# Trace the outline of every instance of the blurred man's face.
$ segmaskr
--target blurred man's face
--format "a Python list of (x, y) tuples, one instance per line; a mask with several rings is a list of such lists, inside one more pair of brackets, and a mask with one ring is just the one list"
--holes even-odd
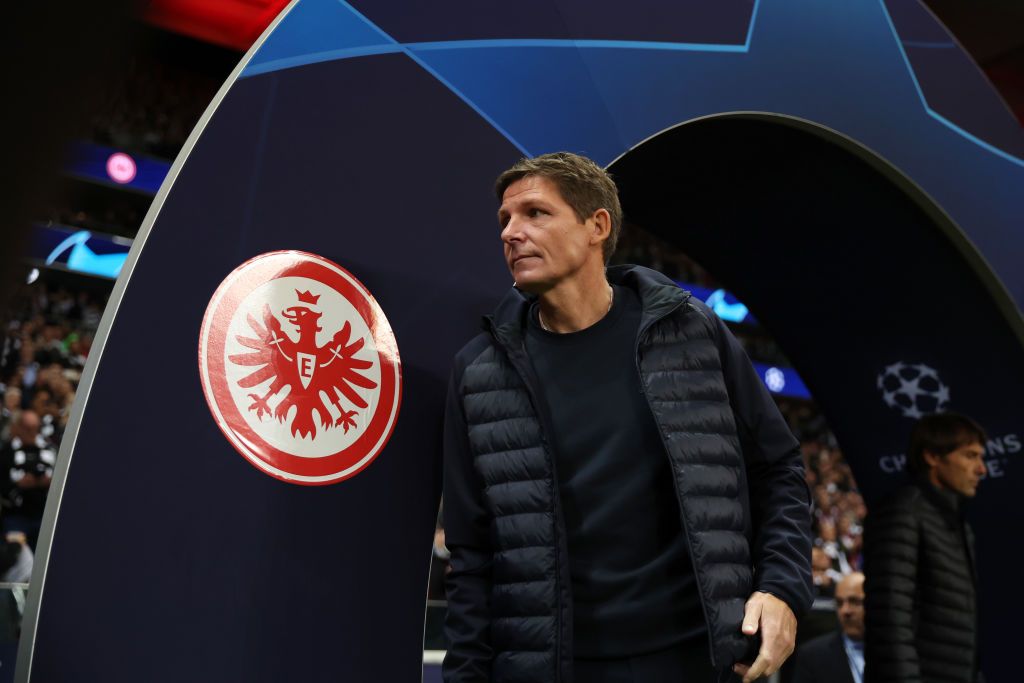
[(48, 391), (39, 389), (36, 393), (32, 401), (32, 410), (40, 414), (45, 414), (47, 411), (51, 397)]
[(860, 573), (854, 573), (845, 577), (836, 587), (835, 596), (837, 608), (837, 615), (844, 634), (851, 639), (859, 641), (863, 639), (865, 627), (864, 622), (864, 575)]
[(22, 395), (20, 390), (13, 387), (8, 389), (4, 396), (4, 407), (11, 411), (15, 411), (20, 407)]
[(20, 437), (24, 442), (33, 441), (39, 434), (41, 423), (39, 416), (34, 412), (30, 410), (21, 411), (19, 418), (12, 426), (11, 435)]
[(978, 441), (960, 447), (944, 456), (938, 456), (925, 452), (924, 457), (930, 468), (930, 478), (932, 483), (938, 487), (946, 489), (967, 497), (972, 497), (976, 495), (978, 483), (986, 473), (986, 468), (983, 457), (984, 447)]
[(832, 567), (831, 560), (825, 552), (817, 547), (812, 548), (812, 574), (814, 584), (820, 586), (827, 586), (832, 583), (828, 571)]

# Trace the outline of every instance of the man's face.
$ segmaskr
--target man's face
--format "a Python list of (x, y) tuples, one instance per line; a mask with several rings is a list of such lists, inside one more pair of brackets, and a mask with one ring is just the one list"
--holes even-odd
[(509, 185), (503, 195), (498, 215), (506, 262), (519, 288), (532, 293), (539, 294), (576, 275), (593, 255), (594, 220), (590, 217), (581, 223), (572, 208), (562, 197), (554, 182), (544, 177), (527, 176)]
[(862, 574), (851, 574), (843, 579), (836, 587), (835, 596), (837, 608), (837, 614), (842, 630), (851, 640), (863, 640), (865, 627), (864, 620), (864, 593), (863, 586), (864, 578)]
[(967, 497), (972, 497), (976, 495), (978, 483), (987, 472), (983, 458), (984, 448), (980, 443), (975, 442), (960, 447), (944, 456), (936, 456), (930, 453), (925, 452), (925, 459), (931, 467), (932, 481), (941, 487), (955, 492)]

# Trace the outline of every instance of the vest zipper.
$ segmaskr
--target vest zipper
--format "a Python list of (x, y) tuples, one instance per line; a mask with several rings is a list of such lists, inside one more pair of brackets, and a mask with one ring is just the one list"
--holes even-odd
[(716, 660), (713, 643), (712, 631), (702, 584), (696, 564), (690, 535), (678, 482), (679, 475), (660, 421), (654, 411), (640, 364), (640, 347), (642, 338), (651, 327), (675, 312), (682, 306), (688, 304), (689, 296), (658, 317), (647, 322), (638, 332), (634, 352), (635, 364), (640, 382), (641, 390), (656, 425), (673, 475), (672, 479), (673, 487), (677, 500), (682, 525), (682, 529), (694, 575), (697, 580), (698, 593), (708, 632), (708, 644), (712, 667), (716, 669)]
[(548, 457), (551, 475), (552, 503), (555, 520), (554, 530), (555, 554), (556, 631), (555, 650), (555, 676), (554, 683), (561, 681), (561, 670), (563, 614), (561, 576), (562, 570), (561, 555), (561, 546), (562, 542), (560, 530), (565, 525), (559, 491), (554, 450), (546, 435), (552, 432), (548, 420), (546, 405), (535, 388), (537, 380), (523, 348), (514, 348), (502, 340), (492, 324), (491, 333), (499, 345), (505, 352), (523, 382), (534, 408), (540, 427), (541, 442)]

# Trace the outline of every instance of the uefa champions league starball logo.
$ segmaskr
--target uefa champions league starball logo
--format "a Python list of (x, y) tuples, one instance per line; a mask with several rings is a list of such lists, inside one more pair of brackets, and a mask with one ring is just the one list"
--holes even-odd
[(948, 386), (942, 383), (936, 370), (924, 364), (912, 364), (898, 362), (886, 367), (877, 377), (877, 388), (881, 391), (883, 400), (889, 407), (899, 411), (905, 417), (917, 419), (925, 415), (946, 410), (951, 395)]

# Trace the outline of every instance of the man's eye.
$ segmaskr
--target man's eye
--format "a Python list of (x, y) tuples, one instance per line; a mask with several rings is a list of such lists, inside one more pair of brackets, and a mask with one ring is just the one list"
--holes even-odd
[(546, 213), (542, 209), (537, 208), (530, 209), (528, 214), (531, 218), (535, 218)]

